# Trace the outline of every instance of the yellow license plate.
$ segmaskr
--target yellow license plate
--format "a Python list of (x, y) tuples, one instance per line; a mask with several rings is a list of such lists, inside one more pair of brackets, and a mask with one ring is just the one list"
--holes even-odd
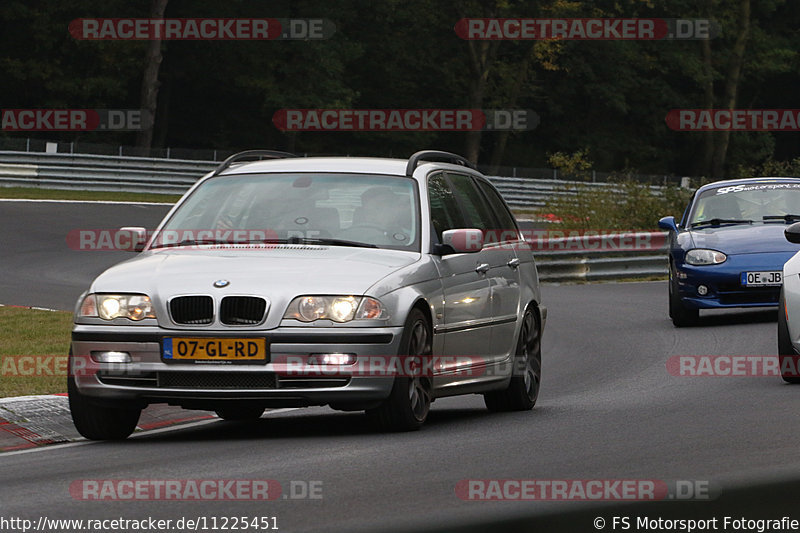
[(257, 363), (266, 363), (267, 357), (266, 338), (204, 338), (200, 337), (194, 338), (175, 338), (165, 337), (163, 341), (162, 353), (164, 361), (193, 361), (216, 362)]

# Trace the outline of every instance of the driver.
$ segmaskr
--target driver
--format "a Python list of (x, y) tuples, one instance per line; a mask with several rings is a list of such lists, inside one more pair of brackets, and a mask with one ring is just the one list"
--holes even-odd
[(353, 221), (353, 226), (370, 226), (383, 231), (386, 236), (396, 241), (408, 241), (412, 226), (411, 221), (412, 211), (408, 196), (394, 193), (389, 187), (371, 187), (362, 193), (361, 198), (362, 207), (355, 211)]

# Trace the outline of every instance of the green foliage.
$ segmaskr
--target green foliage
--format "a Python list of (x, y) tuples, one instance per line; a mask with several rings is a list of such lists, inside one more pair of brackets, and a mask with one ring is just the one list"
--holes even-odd
[(680, 216), (691, 197), (691, 191), (677, 187), (656, 187), (624, 177), (611, 178), (608, 184), (587, 183), (593, 163), (589, 158), (589, 150), (585, 148), (569, 154), (558, 152), (549, 155), (548, 163), (559, 171), (560, 176), (573, 181), (566, 182), (558, 188), (553, 200), (535, 214), (548, 218), (559, 220), (563, 229), (600, 230), (656, 230), (658, 218), (669, 215)]
[(564, 184), (555, 199), (538, 212), (539, 216), (555, 217), (564, 229), (599, 230), (638, 230), (651, 231), (657, 229), (657, 221), (662, 217), (672, 215), (679, 218), (689, 201), (692, 191), (673, 186), (667, 187), (658, 187), (627, 179), (606, 184), (596, 184), (575, 182)]
[(583, 150), (579, 150), (571, 154), (567, 154), (562, 152), (556, 152), (548, 155), (548, 162), (551, 167), (558, 170), (561, 175), (571, 179), (584, 179), (589, 177), (588, 171), (592, 168), (593, 164), (588, 158), (588, 149), (584, 148)]
[(736, 169), (733, 177), (800, 177), (800, 158), (796, 158), (792, 160), (780, 161), (769, 159), (761, 164), (750, 167), (740, 167)]

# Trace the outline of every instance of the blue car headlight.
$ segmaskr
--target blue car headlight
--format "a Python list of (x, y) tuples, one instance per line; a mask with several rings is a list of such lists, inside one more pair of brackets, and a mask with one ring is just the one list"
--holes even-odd
[(720, 264), (726, 261), (727, 257), (724, 253), (715, 250), (707, 249), (692, 249), (687, 252), (685, 256), (685, 263), (692, 265), (699, 266)]

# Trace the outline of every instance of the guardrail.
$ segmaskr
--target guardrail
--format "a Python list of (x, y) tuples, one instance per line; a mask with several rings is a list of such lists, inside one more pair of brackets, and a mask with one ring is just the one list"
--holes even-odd
[(74, 154), (15, 152), (0, 152), (0, 186), (33, 187), (55, 189), (70, 189), (99, 191), (150, 192), (172, 194), (182, 194), (202, 176), (217, 167), (218, 163), (206, 161), (108, 156), (85, 154)]
[[(2, 151), (0, 155), (0, 186), (9, 186), (103, 191), (148, 192), (182, 194), (198, 179), (215, 168), (220, 163), (208, 161), (96, 155)], [(616, 186), (612, 184), (498, 176), (488, 176), (512, 208), (541, 208), (556, 197), (575, 197), (575, 186), (600, 189)], [(651, 186), (654, 191), (660, 191), (661, 187)]]
[(602, 235), (579, 235), (575, 234), (553, 239), (532, 239), (526, 234), (526, 238), (532, 247), (536, 258), (540, 281), (587, 281), (646, 278), (666, 276), (668, 272), (667, 243), (667, 234), (663, 232), (613, 233)]

